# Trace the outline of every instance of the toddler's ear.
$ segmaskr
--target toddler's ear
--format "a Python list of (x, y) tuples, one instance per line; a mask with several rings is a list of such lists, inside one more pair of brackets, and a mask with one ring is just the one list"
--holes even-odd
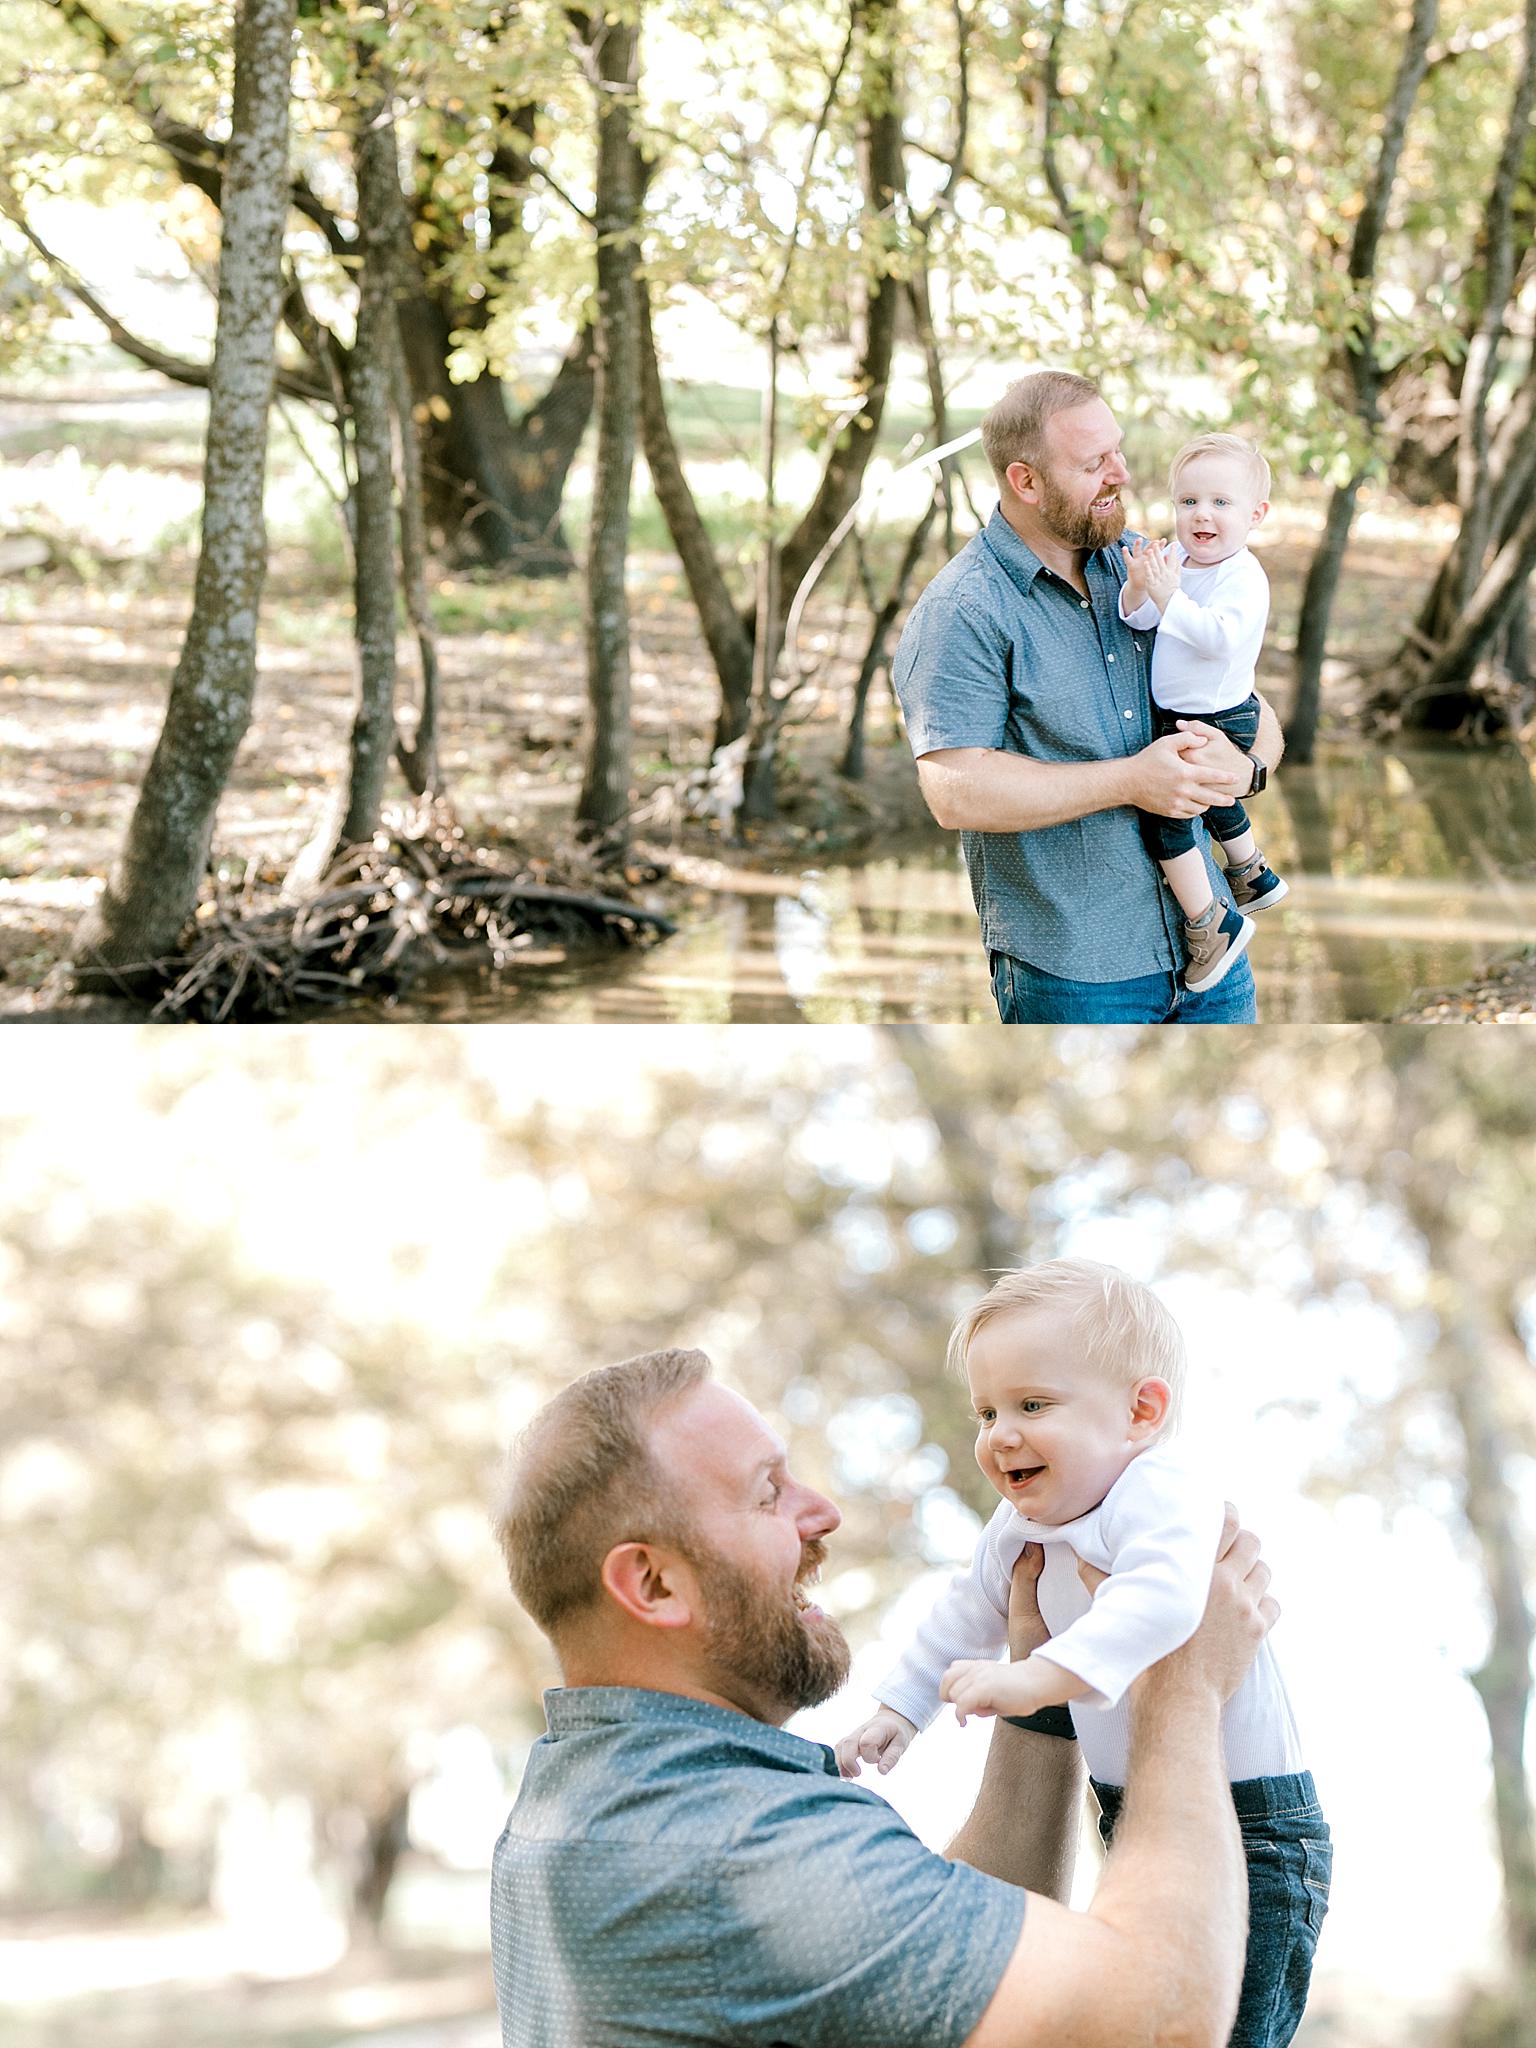
[(1166, 1420), (1172, 1401), (1171, 1389), (1164, 1379), (1152, 1377), (1140, 1381), (1134, 1389), (1131, 1422), (1131, 1435), (1139, 1441), (1156, 1434)]

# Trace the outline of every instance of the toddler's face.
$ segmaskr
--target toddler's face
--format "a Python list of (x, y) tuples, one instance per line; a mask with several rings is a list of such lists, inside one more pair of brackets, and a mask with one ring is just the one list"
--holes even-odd
[(1267, 502), (1257, 498), (1245, 464), (1236, 457), (1212, 451), (1195, 456), (1181, 470), (1173, 493), (1176, 534), (1194, 566), (1209, 566), (1226, 559), (1243, 547), (1268, 508)]
[(1080, 1363), (1068, 1308), (1020, 1308), (1000, 1314), (983, 1326), (971, 1343), (966, 1366), (979, 1430), (975, 1452), (980, 1469), (1001, 1496), (1030, 1518), (1053, 1526), (1068, 1523), (1098, 1505), (1135, 1456), (1155, 1434), (1166, 1404), (1143, 1390), (1167, 1387), (1154, 1378), (1129, 1387), (1112, 1381)]

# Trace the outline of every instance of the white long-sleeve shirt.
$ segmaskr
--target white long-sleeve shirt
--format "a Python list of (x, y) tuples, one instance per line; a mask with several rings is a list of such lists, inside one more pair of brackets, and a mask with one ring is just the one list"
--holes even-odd
[[(1026, 1542), (1043, 1543), (1046, 1555), (1038, 1587), (1040, 1611), (1052, 1637), (1040, 1653), (1091, 1685), (1094, 1691), (1071, 1705), (1074, 1727), (1091, 1774), (1103, 1784), (1125, 1784), (1130, 1722), (1123, 1695), (1135, 1677), (1190, 1638), (1204, 1611), (1224, 1515), (1223, 1497), (1175, 1445), (1156, 1444), (1134, 1458), (1099, 1505), (1070, 1524), (1037, 1524), (1003, 1501), (984, 1532), (968, 1570), (957, 1574), (918, 1630), (912, 1645), (876, 1696), (922, 1729), (936, 1717), (943, 1673), (955, 1659), (995, 1657), (1006, 1647), (1008, 1598), (1013, 1568)], [(1288, 1696), (1267, 1639), (1222, 1717), (1223, 1752), (1230, 1781), (1293, 1773), (1305, 1768)], [(1092, 1599), (1076, 1570), (1079, 1557), (1110, 1575)]]
[(1186, 550), (1174, 543), (1183, 570), (1181, 584), (1160, 616), (1151, 598), (1129, 613), (1123, 586), (1119, 608), (1125, 623), (1142, 630), (1157, 628), (1150, 669), (1153, 700), (1164, 709), (1181, 716), (1203, 716), (1239, 705), (1252, 693), (1269, 610), (1269, 585), (1262, 566), (1246, 546), (1217, 564), (1192, 568)]

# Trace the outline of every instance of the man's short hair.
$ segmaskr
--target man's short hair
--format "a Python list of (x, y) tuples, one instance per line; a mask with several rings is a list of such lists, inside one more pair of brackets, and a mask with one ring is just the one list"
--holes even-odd
[(702, 1351), (675, 1349), (646, 1354), (584, 1374), (543, 1407), (513, 1445), (494, 1525), (514, 1593), (541, 1629), (553, 1639), (568, 1621), (594, 1606), (602, 1592), (602, 1563), (615, 1546), (629, 1541), (685, 1546), (692, 1535), (689, 1513), (677, 1500), (677, 1483), (656, 1466), (648, 1436), (658, 1413), (709, 1379), (713, 1367)]
[(1178, 479), (1184, 467), (1198, 456), (1209, 453), (1234, 458), (1242, 463), (1257, 502), (1267, 502), (1270, 496), (1272, 481), (1270, 466), (1254, 445), (1242, 437), (1227, 432), (1209, 432), (1197, 436), (1184, 444), (1175, 455), (1170, 466), (1168, 487), (1171, 496), (1176, 494)]
[(983, 447), (1000, 489), (1005, 486), (1007, 468), (1018, 461), (1038, 466), (1043, 460), (1045, 426), (1054, 414), (1077, 407), (1100, 396), (1097, 387), (1088, 379), (1074, 373), (1050, 370), (1035, 372), (1013, 383), (982, 419)]
[(950, 1368), (963, 1375), (970, 1346), (979, 1330), (999, 1316), (1021, 1308), (1063, 1308), (1071, 1311), (1071, 1325), (1084, 1365), (1127, 1388), (1150, 1376), (1166, 1380), (1172, 1397), (1161, 1435), (1171, 1434), (1179, 1421), (1187, 1363), (1186, 1348), (1177, 1323), (1150, 1288), (1117, 1268), (1084, 1259), (1062, 1258), (1003, 1274), (986, 1294), (963, 1313), (952, 1330), (947, 1355)]

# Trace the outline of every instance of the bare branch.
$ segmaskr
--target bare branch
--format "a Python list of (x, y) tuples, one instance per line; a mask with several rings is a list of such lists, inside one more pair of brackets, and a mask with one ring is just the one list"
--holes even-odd
[[(28, 222), (13, 191), (0, 186), (0, 210), (44, 260), (67, 290), (103, 325), (113, 343), (125, 353), (176, 382), (200, 388), (209, 387), (212, 366), (176, 356), (131, 333), (102, 302), (68, 262), (48, 247)], [(276, 387), (289, 396), (324, 405), (335, 403), (330, 392), (279, 366)]]

